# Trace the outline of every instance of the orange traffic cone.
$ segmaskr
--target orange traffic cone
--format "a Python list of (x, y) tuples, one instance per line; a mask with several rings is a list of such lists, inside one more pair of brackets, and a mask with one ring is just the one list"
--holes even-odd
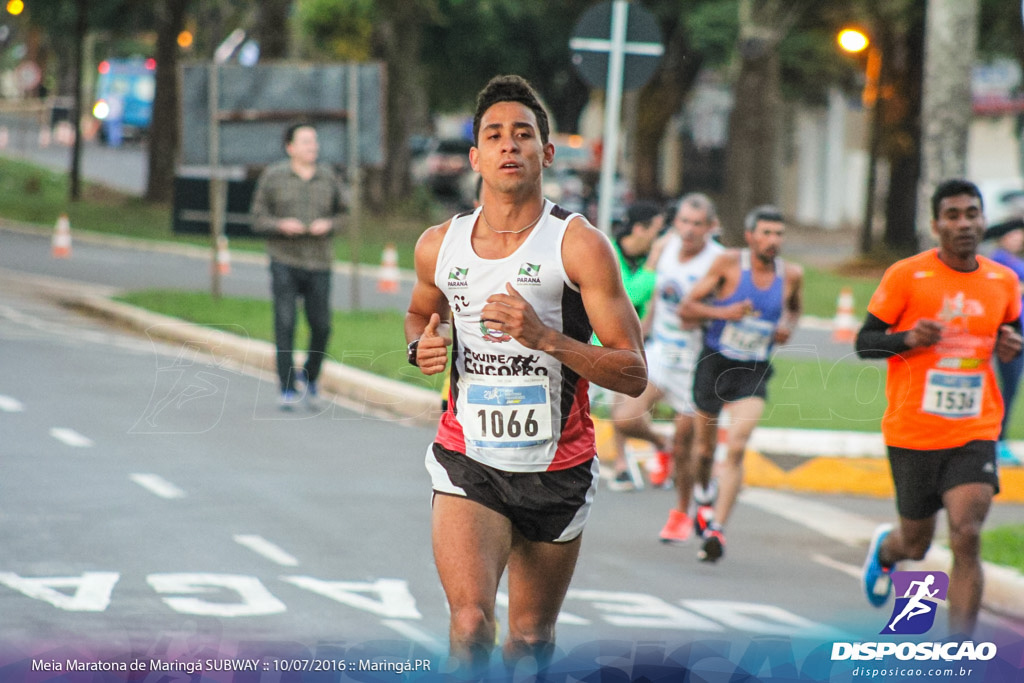
[(71, 247), (72, 243), (70, 225), (67, 214), (61, 214), (58, 219), (55, 226), (55, 231), (52, 240), (52, 257), (62, 259), (69, 258), (71, 254)]
[(837, 305), (837, 312), (833, 322), (833, 328), (832, 341), (839, 343), (853, 343), (856, 337), (857, 323), (854, 314), (854, 298), (852, 289), (844, 286), (839, 293)]
[(215, 259), (217, 272), (221, 275), (229, 275), (231, 270), (230, 255), (228, 247), (228, 241), (226, 236), (221, 235), (217, 238), (216, 255)]
[(396, 293), (399, 289), (399, 280), (400, 274), (398, 266), (398, 257), (396, 248), (393, 243), (389, 243), (384, 246), (382, 257), (382, 262), (378, 279), (377, 288), (379, 292), (390, 293)]

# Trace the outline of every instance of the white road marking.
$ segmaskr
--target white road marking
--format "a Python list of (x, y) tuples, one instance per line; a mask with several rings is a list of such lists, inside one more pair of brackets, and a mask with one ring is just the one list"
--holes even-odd
[[(563, 609), (559, 613), (557, 620), (558, 625), (574, 625), (587, 626), (591, 624), (589, 620), (582, 618)], [(509, 598), (507, 593), (500, 591), (496, 594), (496, 605), (506, 609), (509, 607)], [(572, 591), (568, 591), (567, 600), (572, 598)]]
[(258, 535), (235, 535), (233, 538), (235, 542), (247, 548), (269, 560), (283, 566), (295, 567), (299, 565), (299, 561), (294, 557), (278, 546), (265, 539)]
[(79, 576), (51, 577), (24, 577), (12, 572), (1, 572), (0, 583), (31, 598), (44, 601), (62, 610), (77, 612), (104, 612), (108, 608), (114, 586), (119, 580), (121, 574), (114, 572), (85, 572)]
[(810, 557), (813, 561), (825, 567), (836, 570), (859, 580), (862, 576), (862, 567), (851, 565), (834, 559), (825, 555), (819, 554), (814, 554)]
[(748, 504), (806, 527), (827, 537), (851, 547), (855, 547), (867, 544), (877, 524), (866, 517), (848, 512), (829, 505), (771, 490), (759, 488), (751, 488), (744, 491), (741, 498), (742, 502)]
[(152, 493), (160, 497), (167, 499), (174, 499), (186, 497), (186, 493), (181, 489), (172, 483), (155, 474), (139, 473), (130, 474), (130, 479)]
[(418, 643), (430, 652), (436, 655), (442, 655), (448, 652), (447, 644), (443, 643), (416, 626), (406, 621), (394, 619), (384, 619), (380, 623), (412, 641)]
[(51, 428), (49, 432), (50, 436), (69, 446), (82, 448), (91, 447), (94, 445), (92, 441), (83, 435), (69, 428)]
[[(288, 610), (283, 603), (271, 594), (258, 578), (253, 576), (198, 573), (169, 573), (151, 575), (146, 578), (153, 589), (162, 594), (178, 594), (178, 597), (164, 597), (163, 602), (176, 611), (185, 614), (220, 617), (235, 617), (260, 616), (284, 613)], [(217, 594), (214, 600), (208, 601), (200, 597), (179, 597), (185, 595), (206, 595)], [(230, 592), (234, 592), (237, 596), (229, 596)], [(235, 597), (235, 602), (230, 601), (230, 597)]]
[(400, 619), (422, 619), (422, 615), (417, 609), (415, 599), (409, 590), (407, 581), (400, 579), (379, 578), (372, 582), (334, 581), (327, 581), (307, 576), (282, 576), (283, 580), (299, 587), (324, 596), (351, 607), (372, 613), (383, 618)]
[(22, 412), (24, 408), (23, 404), (19, 401), (12, 397), (0, 395), (0, 411), (9, 413)]

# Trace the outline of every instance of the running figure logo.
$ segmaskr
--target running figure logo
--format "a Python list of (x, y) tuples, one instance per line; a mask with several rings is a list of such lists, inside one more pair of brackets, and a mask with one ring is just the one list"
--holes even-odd
[(880, 634), (893, 634), (914, 635), (926, 633), (933, 625), (938, 602), (946, 599), (949, 583), (948, 575), (943, 572), (897, 571), (892, 574), (893, 587), (897, 597), (890, 619)]

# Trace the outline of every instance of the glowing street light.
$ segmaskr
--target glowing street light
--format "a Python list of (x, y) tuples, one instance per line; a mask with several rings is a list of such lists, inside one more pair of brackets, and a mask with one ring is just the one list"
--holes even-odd
[(8, 13), (14, 16), (20, 15), (24, 10), (25, 6), (23, 0), (9, 0), (6, 4), (6, 9)]
[(867, 49), (870, 43), (868, 36), (860, 30), (851, 28), (847, 28), (840, 31), (836, 38), (839, 45), (844, 51), (855, 54)]
[(882, 51), (869, 38), (867, 34), (857, 28), (847, 28), (840, 31), (837, 36), (837, 43), (846, 52), (856, 55), (867, 50), (867, 62), (865, 70), (865, 82), (862, 94), (862, 104), (872, 115), (869, 131), (869, 149), (868, 170), (864, 222), (862, 228), (860, 248), (862, 254), (868, 254), (872, 247), (872, 231), (875, 208), (875, 190), (877, 173), (876, 169), (882, 124), (882, 103), (879, 99), (882, 63)]

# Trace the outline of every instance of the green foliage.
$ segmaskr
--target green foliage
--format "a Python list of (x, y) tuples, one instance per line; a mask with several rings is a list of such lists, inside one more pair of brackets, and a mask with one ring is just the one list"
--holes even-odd
[(790, 355), (773, 358), (774, 374), (769, 383), (768, 394), (769, 399), (761, 424), (772, 427), (877, 432), (886, 409), (885, 390), (886, 368), (883, 363), (862, 361), (856, 358), (851, 347), (849, 356), (838, 360), (831, 360), (817, 357), (817, 350), (809, 349), (795, 357)]
[(1020, 572), (1024, 572), (1024, 524), (1011, 524), (982, 532), (981, 556), (983, 560), (990, 562), (1015, 568)]
[(841, 288), (850, 287), (853, 291), (855, 306), (855, 314), (860, 320), (866, 311), (869, 300), (880, 280), (878, 276), (842, 277), (832, 272), (811, 267), (805, 267), (803, 295), (804, 310), (806, 314), (820, 317), (831, 318), (835, 313)]
[(167, 238), (171, 235), (170, 207), (147, 205), (139, 199), (107, 190), (99, 186), (87, 184), (84, 190), (84, 201), (72, 203), (68, 201), (68, 180), (65, 175), (52, 172), (27, 163), (0, 158), (0, 215), (16, 221), (52, 225), (59, 214), (67, 212), (74, 228), (154, 238)]
[(1019, 59), (1024, 48), (1024, 36), (1022, 36), (1022, 10), (1020, 3), (1003, 0), (981, 0), (979, 25), (981, 29), (979, 33), (978, 51), (981, 58), (990, 59), (1001, 56)]
[(739, 0), (723, 0), (719, 2), (697, 2), (691, 11), (686, 13), (685, 18), (686, 27), (694, 50), (704, 56), (707, 65), (713, 67), (727, 65), (733, 57), (739, 30), (738, 20)]
[(502, 73), (518, 73), (533, 82), (548, 101), (571, 94), (557, 91), (554, 84), (579, 83), (571, 67), (568, 43), (574, 23), (588, 3), (580, 0), (552, 3), (534, 0), (438, 0), (439, 19), (425, 28), (423, 58), (429, 76), (431, 105), (440, 110), (471, 109), (476, 93), (490, 77)]
[(859, 81), (863, 68), (858, 61), (842, 53), (836, 44), (837, 29), (826, 26), (818, 26), (791, 32), (780, 46), (781, 70), (781, 81), (783, 93), (789, 98), (815, 103), (824, 103), (830, 86), (840, 86), (850, 91), (859, 89)]
[(371, 51), (371, 39), (375, 17), (374, 8), (372, 0), (299, 0), (297, 12), (299, 21), (313, 52), (322, 56), (334, 59), (358, 61), (369, 59)]

